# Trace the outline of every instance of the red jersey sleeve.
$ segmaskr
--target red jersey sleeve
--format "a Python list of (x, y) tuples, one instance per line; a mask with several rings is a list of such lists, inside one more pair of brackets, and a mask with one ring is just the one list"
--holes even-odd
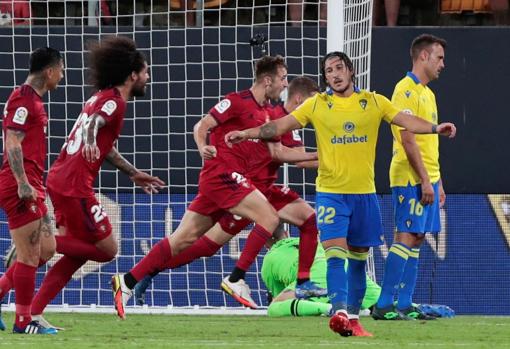
[(24, 96), (19, 94), (13, 98), (9, 100), (4, 110), (4, 119), (3, 121), (6, 128), (21, 130), (26, 132), (32, 125), (32, 123), (36, 121), (35, 118), (33, 107), (33, 102), (26, 96)]
[(209, 110), (209, 114), (213, 116), (219, 124), (225, 123), (227, 121), (232, 118), (240, 116), (239, 109), (240, 104), (240, 99), (237, 95), (233, 94), (228, 94), (224, 99), (217, 103), (214, 107)]
[(124, 100), (119, 96), (105, 96), (105, 98), (98, 100), (95, 104), (93, 113), (96, 113), (102, 116), (106, 123), (107, 124), (115, 122), (118, 117), (124, 115), (125, 110), (126, 108), (126, 104)]

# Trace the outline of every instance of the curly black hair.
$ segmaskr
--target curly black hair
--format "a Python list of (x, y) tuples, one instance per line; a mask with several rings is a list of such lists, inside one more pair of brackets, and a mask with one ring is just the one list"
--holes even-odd
[(121, 85), (125, 82), (132, 72), (138, 73), (144, 68), (146, 60), (142, 52), (138, 51), (134, 41), (126, 37), (120, 36), (116, 37), (110, 36), (98, 42), (94, 41), (89, 43), (89, 75), (90, 83), (97, 89), (103, 89)]

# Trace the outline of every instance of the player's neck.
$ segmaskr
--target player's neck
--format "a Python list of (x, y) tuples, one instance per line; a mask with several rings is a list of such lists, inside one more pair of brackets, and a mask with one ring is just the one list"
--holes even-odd
[(334, 95), (335, 95), (339, 97), (346, 98), (350, 97), (354, 92), (354, 86), (355, 85), (351, 84), (345, 90), (341, 91), (333, 90), (332, 88)]
[(418, 67), (413, 67), (412, 72), (419, 80), (421, 84), (425, 86), (430, 82), (424, 70)]
[(121, 96), (126, 102), (129, 101), (132, 96), (131, 95), (131, 87), (127, 86), (124, 84), (122, 85), (116, 86), (115, 87), (119, 92)]
[(267, 101), (265, 89), (262, 85), (258, 84), (254, 84), (250, 89), (250, 90), (252, 93), (254, 98), (259, 105), (263, 105), (267, 103)]
[(24, 83), (32, 87), (37, 94), (41, 97), (45, 95), (48, 90), (46, 86), (45, 80), (41, 77), (37, 75), (29, 75)]
[(297, 103), (296, 101), (288, 99), (284, 104), (284, 108), (287, 113), (292, 113), (297, 107), (300, 103)]

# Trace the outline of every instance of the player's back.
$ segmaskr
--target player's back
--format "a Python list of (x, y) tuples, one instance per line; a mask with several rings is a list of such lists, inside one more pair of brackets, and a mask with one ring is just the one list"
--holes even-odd
[(47, 128), (48, 118), (42, 99), (30, 85), (24, 84), (13, 91), (5, 105), (3, 116), (3, 124), (4, 154), (2, 166), (0, 173), (0, 184), (1, 188), (13, 186), (17, 187), (17, 183), (12, 173), (5, 150), (5, 137), (8, 129), (17, 130), (24, 132), (24, 138), (21, 144), (23, 155), (23, 163), (26, 175), (29, 181), (39, 192), (44, 191), (42, 182), (45, 165), (47, 150), (46, 132)]
[(228, 147), (223, 139), (229, 131), (240, 130), (259, 126), (270, 120), (271, 104), (260, 105), (255, 99), (250, 89), (238, 92), (230, 93), (221, 101), (208, 112), (216, 119), (218, 125), (211, 130), (210, 140), (210, 144), (215, 146), (217, 150), (217, 155), (215, 159), (206, 161), (206, 167), (208, 162), (220, 161), (228, 164), (233, 169), (244, 174), (248, 165), (248, 159), (262, 150), (258, 144), (261, 140), (252, 140), (233, 145), (232, 147)]
[[(64, 196), (77, 197), (86, 197), (93, 194), (93, 183), (106, 156), (111, 150), (120, 134), (123, 123), (126, 104), (116, 87), (97, 92), (86, 102), (72, 129), (66, 142), (63, 146), (58, 158), (52, 165), (48, 174), (47, 185), (50, 189)], [(105, 125), (97, 131), (96, 143), (100, 151), (99, 159), (91, 163), (84, 158), (81, 153), (85, 140), (89, 118), (96, 113), (105, 120)]]

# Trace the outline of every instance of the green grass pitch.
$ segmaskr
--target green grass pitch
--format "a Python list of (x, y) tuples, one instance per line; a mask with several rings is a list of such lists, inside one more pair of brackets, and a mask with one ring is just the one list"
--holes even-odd
[[(461, 316), (455, 318), (424, 322), (416, 321), (402, 321), (398, 322), (382, 321), (375, 321), (369, 318), (362, 318), (362, 322), (366, 328), (374, 333), (374, 338), (343, 338), (330, 331), (328, 327), (328, 318), (322, 317), (294, 318), (272, 318), (260, 316), (130, 315), (124, 322), (109, 314), (69, 314), (49, 313), (46, 317), (48, 321), (66, 328), (56, 336), (24, 335), (13, 335), (10, 331), (0, 332), (0, 348), (65, 348), (69, 349), (82, 348), (142, 348), (146, 349), (163, 348), (275, 348), (283, 349), (316, 348), (371, 348), (376, 349), (389, 348), (393, 349), (404, 348), (510, 348), (510, 317), (495, 317)], [(9, 330), (12, 325), (12, 313), (4, 313), (3, 316)]]

